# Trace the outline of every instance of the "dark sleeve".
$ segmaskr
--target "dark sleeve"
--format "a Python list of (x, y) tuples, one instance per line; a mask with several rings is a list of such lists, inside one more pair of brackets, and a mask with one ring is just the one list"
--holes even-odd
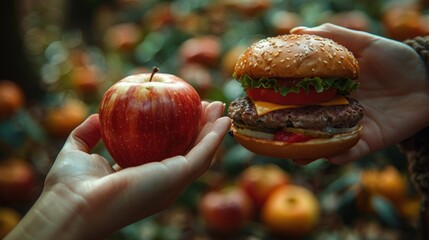
[[(429, 210), (429, 127), (426, 127), (416, 134), (398, 145), (407, 156), (409, 163), (409, 171), (412, 179), (419, 190), (422, 194), (422, 207), (425, 210)], [(417, 37), (413, 39), (405, 40), (404, 43), (412, 47), (420, 56), (426, 64), (428, 70), (429, 68), (429, 35), (424, 37)]]

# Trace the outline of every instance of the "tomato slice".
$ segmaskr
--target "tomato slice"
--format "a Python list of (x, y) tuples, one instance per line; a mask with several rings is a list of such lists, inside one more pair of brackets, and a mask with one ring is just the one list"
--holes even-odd
[(298, 133), (294, 133), (282, 131), (277, 131), (279, 132), (274, 133), (273, 140), (277, 141), (281, 141), (289, 143), (292, 143), (305, 142), (311, 139), (313, 139), (313, 137), (306, 135)]
[(306, 91), (302, 90), (298, 93), (288, 93), (285, 97), (278, 93), (274, 89), (258, 88), (249, 88), (246, 92), (251, 99), (255, 101), (264, 101), (284, 105), (307, 105), (316, 104), (322, 102), (327, 101), (335, 97), (337, 93), (336, 89), (328, 89), (320, 93), (316, 92), (314, 89), (310, 89), (308, 94)]

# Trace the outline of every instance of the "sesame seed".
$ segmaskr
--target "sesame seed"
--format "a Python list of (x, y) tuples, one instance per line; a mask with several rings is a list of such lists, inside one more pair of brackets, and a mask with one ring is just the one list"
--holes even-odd
[(342, 64), (342, 61), (338, 61), (339, 64)]
[(325, 59), (323, 62), (323, 63), (327, 64), (328, 63)]
[(281, 59), (280, 62), (283, 63), (286, 61), (283, 59)]
[(273, 59), (274, 58), (268, 58), (267, 61), (271, 62)]
[(272, 68), (270, 66), (266, 66), (264, 69), (266, 71), (268, 71)]
[(289, 68), (290, 66), (291, 65), (287, 65), (286, 68)]
[(274, 57), (277, 57), (279, 54), (279, 52), (275, 52), (277, 53), (274, 53)]
[(288, 57), (285, 59), (288, 61), (290, 61), (290, 58)]

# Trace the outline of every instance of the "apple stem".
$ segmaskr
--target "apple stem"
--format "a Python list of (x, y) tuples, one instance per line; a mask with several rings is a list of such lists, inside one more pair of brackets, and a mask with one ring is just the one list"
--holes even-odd
[(150, 75), (150, 80), (149, 81), (151, 82), (154, 75), (156, 73), (160, 70), (159, 69), (157, 66), (154, 66), (152, 72), (151, 77)]

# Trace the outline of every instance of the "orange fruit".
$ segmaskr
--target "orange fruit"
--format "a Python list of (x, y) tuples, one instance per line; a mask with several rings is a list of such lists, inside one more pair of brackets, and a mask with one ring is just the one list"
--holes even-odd
[(304, 236), (310, 234), (316, 227), (319, 221), (320, 215), (320, 208), (318, 200), (314, 193), (304, 187), (296, 185), (286, 185), (278, 188), (272, 193), (270, 194), (261, 211), (261, 216), (263, 224), (272, 232), (279, 235), (296, 236)]

